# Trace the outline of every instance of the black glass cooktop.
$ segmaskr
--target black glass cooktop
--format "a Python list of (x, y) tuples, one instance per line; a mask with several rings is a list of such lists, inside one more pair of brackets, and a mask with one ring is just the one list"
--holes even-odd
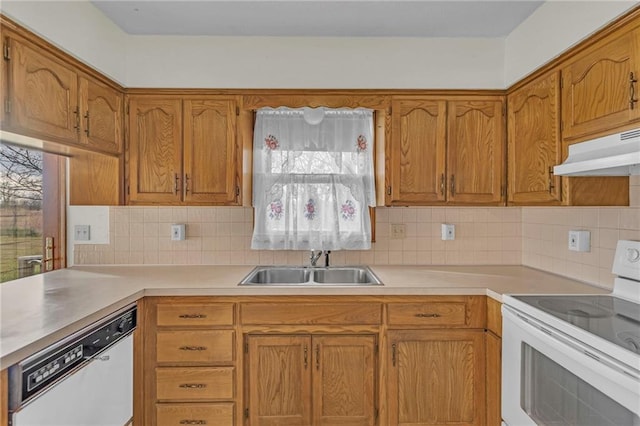
[(565, 296), (547, 295), (545, 296), (511, 296), (514, 298), (543, 311), (561, 320), (565, 321), (635, 353), (640, 354), (640, 304), (635, 303), (608, 295), (571, 295)]

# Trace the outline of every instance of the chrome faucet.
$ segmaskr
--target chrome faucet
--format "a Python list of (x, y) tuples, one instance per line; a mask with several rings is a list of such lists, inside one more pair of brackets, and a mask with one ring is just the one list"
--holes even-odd
[(330, 266), (330, 262), (329, 255), (332, 251), (323, 251), (321, 250), (316, 253), (316, 251), (315, 250), (311, 250), (310, 257), (310, 263), (311, 267), (316, 267), (318, 259), (324, 254), (325, 258), (325, 267), (329, 267)]
[(311, 267), (315, 267), (318, 265), (316, 265), (319, 258), (322, 256), (323, 252), (321, 249), (317, 254), (315, 250), (311, 250), (310, 255), (310, 265)]

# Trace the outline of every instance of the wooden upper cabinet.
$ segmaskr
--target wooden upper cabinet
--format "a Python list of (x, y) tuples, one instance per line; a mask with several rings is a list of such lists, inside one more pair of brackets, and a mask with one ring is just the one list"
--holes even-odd
[(77, 141), (79, 136), (78, 78), (75, 71), (70, 67), (48, 55), (36, 46), (18, 39), (12, 39), (7, 41), (9, 48), (9, 103), (6, 107), (9, 127), (16, 132), (36, 136), (45, 137), (50, 136), (54, 138), (70, 141)]
[(123, 144), (123, 97), (121, 93), (89, 77), (80, 77), (80, 87), (81, 143), (100, 150), (115, 153), (121, 153)]
[(488, 99), (458, 100), (448, 102), (448, 148), (447, 159), (448, 181), (448, 200), (453, 203), (472, 204), (500, 204), (503, 199), (503, 184), (505, 165), (505, 136), (504, 103), (503, 99), (487, 98)]
[(45, 49), (18, 36), (5, 37), (5, 59), (2, 63), (6, 73), (2, 85), (6, 103), (2, 127), (14, 132), (66, 145), (79, 146), (93, 151), (117, 155), (123, 151), (123, 97), (120, 91), (92, 77)]
[(237, 174), (238, 170), (236, 132), (236, 100), (218, 99), (191, 100), (187, 99), (184, 103), (184, 201), (200, 203), (233, 204), (237, 201)]
[(391, 178), (391, 185), (387, 190), (386, 205), (436, 204), (445, 202), (446, 126), (446, 100), (393, 99), (392, 104), (392, 134), (390, 154)]
[(167, 203), (180, 203), (182, 192), (182, 101), (179, 97), (169, 98), (131, 97), (129, 101), (129, 198), (130, 202)]
[(194, 99), (172, 96), (165, 97), (140, 95), (129, 97), (129, 161), (129, 202), (144, 204), (169, 204), (234, 205), (238, 203), (238, 177), (239, 163), (236, 133), (236, 102), (234, 98), (216, 96)]
[(388, 367), (388, 424), (401, 426), (406, 425), (416, 426), (437, 425), (485, 425), (485, 363), (484, 330), (460, 331), (443, 330), (431, 331), (411, 330), (413, 331), (389, 331), (387, 340), (389, 353), (387, 357)]
[(640, 119), (640, 106), (637, 101), (639, 94), (638, 80), (640, 76), (640, 28), (620, 35), (618, 31), (575, 57), (572, 61), (562, 68), (562, 83), (563, 139), (581, 138), (587, 135), (609, 131), (629, 124)]
[(544, 205), (558, 205), (561, 200), (561, 191), (560, 176), (553, 176), (553, 167), (561, 162), (562, 150), (560, 134), (560, 100), (559, 71), (553, 71), (540, 77), (508, 95), (508, 204), (523, 205), (539, 204)]

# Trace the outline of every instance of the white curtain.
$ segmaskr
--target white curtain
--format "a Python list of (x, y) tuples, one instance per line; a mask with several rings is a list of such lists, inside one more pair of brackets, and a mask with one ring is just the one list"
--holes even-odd
[(258, 110), (254, 132), (253, 159), (253, 203), (255, 210), (255, 219), (252, 249), (330, 250), (370, 248), (371, 230), (368, 206), (375, 206), (373, 159), (373, 116), (371, 110), (364, 109), (288, 108), (281, 107), (276, 109), (266, 108)]

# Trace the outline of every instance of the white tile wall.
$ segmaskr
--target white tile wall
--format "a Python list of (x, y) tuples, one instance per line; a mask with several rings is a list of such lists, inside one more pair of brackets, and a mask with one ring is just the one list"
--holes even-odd
[[(633, 176), (630, 188), (630, 207), (522, 207), (496, 208), (450, 207), (376, 208), (376, 241), (370, 251), (342, 251), (332, 253), (332, 264), (363, 264), (382, 265), (389, 264), (426, 265), (521, 264), (600, 285), (610, 287), (614, 281), (611, 268), (615, 245), (618, 239), (640, 239), (640, 176)], [(111, 207), (110, 212), (110, 245), (75, 245), (74, 264), (306, 264), (308, 253), (295, 251), (255, 251), (250, 249), (252, 226), (252, 209), (219, 207)], [(570, 252), (567, 247), (568, 232), (572, 229), (591, 230), (591, 251), (587, 253)], [(186, 241), (170, 241), (170, 223), (187, 223), (187, 237)], [(440, 226), (443, 222), (456, 224), (456, 240), (441, 241)], [(391, 239), (390, 224), (406, 224), (406, 239)]]

